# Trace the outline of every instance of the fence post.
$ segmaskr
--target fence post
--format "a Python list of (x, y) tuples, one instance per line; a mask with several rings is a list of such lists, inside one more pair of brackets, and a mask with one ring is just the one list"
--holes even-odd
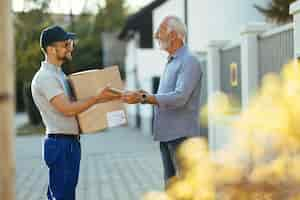
[[(207, 86), (208, 104), (209, 107), (210, 103), (209, 101), (211, 96), (216, 92), (221, 90), (221, 84), (220, 86), (221, 77), (221, 73), (220, 75), (221, 69), (221, 57), (220, 52), (223, 47), (227, 44), (227, 41), (210, 41), (209, 46), (208, 44), (207, 65)], [(216, 129), (212, 121), (210, 116), (208, 116), (208, 120), (209, 134), (208, 132), (209, 143), (210, 149), (214, 150), (216, 147), (215, 141), (216, 139)]]
[(299, 58), (300, 56), (300, 1), (298, 0), (290, 5), (290, 14), (293, 15), (294, 27), (294, 54), (295, 58)]
[(259, 56), (258, 35), (263, 32), (267, 30), (266, 24), (262, 23), (258, 23), (254, 24), (249, 24), (242, 28), (241, 33), (241, 76), (242, 104), (242, 108), (246, 107), (252, 95), (256, 92), (258, 88), (258, 84)]
[(14, 71), (13, 67), (14, 63), (13, 51), (14, 53), (13, 36), (13, 30), (12, 15), (11, 0), (1, 0), (0, 3), (0, 70), (0, 136), (1, 134), (0, 143), (0, 200), (15, 200), (15, 167), (14, 144), (15, 139), (14, 134), (14, 122), (13, 124), (14, 116)]

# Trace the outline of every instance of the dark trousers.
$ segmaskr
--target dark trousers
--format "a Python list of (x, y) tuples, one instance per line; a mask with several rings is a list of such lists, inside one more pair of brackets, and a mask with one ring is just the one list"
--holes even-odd
[(176, 164), (176, 159), (175, 157), (176, 151), (178, 147), (186, 138), (184, 137), (165, 142), (160, 142), (160, 148), (162, 160), (164, 171), (164, 180), (166, 185), (168, 180), (168, 179), (176, 175), (176, 172), (178, 168)]
[(44, 144), (44, 159), (48, 167), (49, 171), (49, 177), (48, 190), (47, 194), (48, 200), (75, 200), (76, 187), (78, 182), (79, 173), (81, 156), (81, 149), (79, 140), (75, 139), (65, 138), (46, 138)]

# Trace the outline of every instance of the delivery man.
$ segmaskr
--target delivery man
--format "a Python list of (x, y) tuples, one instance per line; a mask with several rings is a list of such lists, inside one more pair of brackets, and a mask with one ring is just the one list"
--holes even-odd
[(78, 181), (81, 156), (81, 149), (79, 139), (79, 128), (75, 116), (84, 111), (93, 105), (102, 102), (106, 102), (120, 98), (120, 96), (110, 92), (109, 87), (105, 88), (98, 94), (83, 101), (71, 101), (71, 92), (66, 77), (61, 68), (62, 64), (67, 61), (72, 59), (73, 43), (75, 34), (67, 32), (58, 26), (52, 26), (43, 30), (40, 37), (40, 43), (42, 51), (45, 56), (45, 61), (42, 62), (40, 68), (33, 78), (31, 88), (34, 101), (38, 108), (41, 114), (43, 122), (46, 128), (46, 136), (44, 142), (43, 156), (49, 171), (49, 179), (47, 195), (48, 200), (75, 200), (75, 191)]

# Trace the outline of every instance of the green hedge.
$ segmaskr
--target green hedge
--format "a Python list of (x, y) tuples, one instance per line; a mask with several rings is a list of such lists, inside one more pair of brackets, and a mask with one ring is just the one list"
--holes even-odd
[(25, 83), (24, 85), (23, 92), (23, 96), (25, 107), (25, 109), (28, 114), (30, 123), (34, 125), (42, 124), (41, 123), (42, 121), (41, 116), (38, 109), (35, 104), (32, 97), (31, 87), (31, 83)]

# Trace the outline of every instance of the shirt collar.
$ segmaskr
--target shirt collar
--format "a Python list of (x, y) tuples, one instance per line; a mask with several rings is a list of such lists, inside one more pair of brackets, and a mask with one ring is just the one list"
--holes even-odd
[(182, 56), (186, 50), (186, 46), (185, 45), (176, 50), (176, 52), (172, 55), (169, 56), (174, 58)]
[(61, 71), (61, 67), (59, 67), (46, 61), (42, 61), (41, 64), (42, 68), (55, 72), (60, 72)]

